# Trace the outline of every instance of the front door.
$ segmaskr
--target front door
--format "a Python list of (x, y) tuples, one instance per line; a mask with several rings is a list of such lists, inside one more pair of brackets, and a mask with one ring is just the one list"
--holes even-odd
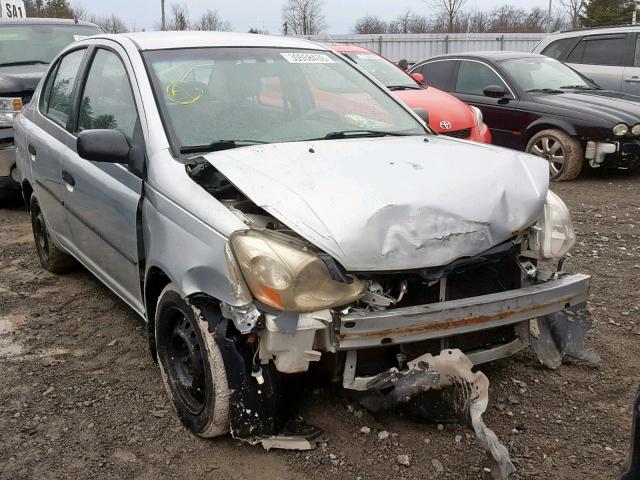
[[(477, 107), (482, 111), (484, 120), (491, 132), (493, 143), (497, 145), (513, 148), (521, 148), (522, 116), (517, 110), (518, 101), (511, 89), (492, 67), (482, 62), (474, 60), (460, 60), (457, 75), (455, 79), (454, 93), (460, 99), (469, 104)], [(501, 86), (507, 94), (502, 98), (492, 98), (485, 95), (484, 91), (487, 86)]]
[[(62, 160), (62, 177), (66, 184), (66, 203), (71, 229), (80, 260), (133, 307), (140, 312), (144, 312), (140, 283), (138, 245), (138, 206), (141, 198), (142, 180), (139, 172), (135, 172), (126, 165), (91, 161), (78, 157), (76, 146), (72, 144)], [(118, 49), (94, 48), (83, 84), (79, 89), (77, 105), (75, 134), (89, 129), (117, 129), (123, 132), (131, 144), (140, 144), (142, 133), (135, 101), (127, 70)]]

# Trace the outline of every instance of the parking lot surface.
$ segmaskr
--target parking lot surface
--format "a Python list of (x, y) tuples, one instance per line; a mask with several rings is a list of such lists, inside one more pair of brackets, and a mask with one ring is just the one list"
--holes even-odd
[[(281, 479), (485, 478), (486, 457), (471, 431), (460, 425), (423, 424), (398, 412), (375, 418), (360, 408), (340, 387), (306, 380), (299, 399), (306, 420), (325, 429), (329, 442), (310, 452), (263, 451), (261, 447), (242, 444), (228, 436), (208, 441), (193, 436), (181, 426), (168, 402), (157, 367), (149, 355), (142, 320), (86, 270), (80, 268), (60, 277), (41, 269), (35, 252), (28, 213), (18, 205), (0, 209), (0, 479), (96, 478), (175, 479), (211, 478), (230, 479), (274, 478)], [(579, 238), (564, 269), (593, 275), (590, 304), (596, 324), (589, 335), (590, 346), (600, 354), (604, 363), (596, 368), (570, 361), (554, 372), (541, 367), (530, 350), (482, 368), (491, 381), (490, 406), (484, 420), (507, 445), (518, 471), (514, 478), (539, 479), (617, 479), (628, 446), (631, 401), (640, 380), (640, 240), (640, 174), (595, 172), (573, 183), (552, 185), (571, 209)]]

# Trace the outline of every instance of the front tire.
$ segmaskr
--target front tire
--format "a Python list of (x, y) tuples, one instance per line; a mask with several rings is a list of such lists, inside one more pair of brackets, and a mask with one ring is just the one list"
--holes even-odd
[(565, 131), (554, 129), (540, 131), (529, 140), (526, 148), (526, 152), (546, 159), (549, 163), (550, 180), (554, 181), (568, 181), (573, 180), (578, 177), (582, 170), (584, 162), (584, 153), (581, 145), (577, 138), (568, 135)]
[(166, 390), (182, 423), (195, 434), (204, 437), (213, 437), (225, 434), (229, 431), (229, 398), (230, 394), (225, 366), (222, 355), (213, 335), (208, 328), (208, 323), (199, 310), (188, 304), (177, 291), (173, 284), (169, 284), (161, 292), (156, 310), (155, 329), (158, 362)]
[(55, 274), (59, 274), (64, 273), (72, 269), (76, 264), (75, 259), (66, 253), (58, 249), (53, 242), (49, 233), (43, 214), (35, 197), (32, 197), (30, 204), (30, 211), (32, 228), (36, 250), (41, 264), (45, 269)]

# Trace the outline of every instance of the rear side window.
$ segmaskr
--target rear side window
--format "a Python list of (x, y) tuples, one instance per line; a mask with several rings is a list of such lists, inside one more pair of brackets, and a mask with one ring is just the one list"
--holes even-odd
[(465, 61), (461, 60), (456, 83), (456, 92), (477, 95), (484, 95), (484, 89), (489, 86), (497, 85), (504, 87), (507, 91), (507, 87), (497, 74), (485, 64), (479, 62)]
[(426, 84), (442, 90), (450, 91), (455, 68), (458, 62), (454, 60), (450, 60), (448, 61), (436, 61), (427, 63), (423, 65), (415, 71), (420, 73), (424, 76)]
[(570, 54), (567, 59), (567, 62), (594, 65), (617, 66), (623, 66), (624, 53), (626, 44), (626, 35), (616, 36), (607, 35), (609, 36), (593, 36), (583, 38)]
[(96, 53), (88, 73), (81, 101), (78, 122), (78, 130), (103, 129), (116, 129), (122, 131), (128, 139), (132, 140), (137, 119), (137, 112), (134, 98), (125, 68), (118, 56), (111, 51), (100, 49)]
[(51, 76), (45, 88), (44, 93), (45, 97), (41, 106), (43, 113), (52, 120), (61, 126), (66, 127), (72, 107), (72, 94), (77, 75), (85, 53), (85, 49), (73, 51), (62, 58), (59, 62), (55, 74)]
[(551, 43), (544, 48), (540, 53), (555, 59), (559, 59), (565, 56), (571, 48), (576, 42), (576, 37), (571, 37), (557, 40)]

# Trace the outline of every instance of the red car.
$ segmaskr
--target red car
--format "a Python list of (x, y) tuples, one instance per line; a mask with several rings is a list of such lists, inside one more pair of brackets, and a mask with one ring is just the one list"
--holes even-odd
[(468, 105), (449, 94), (435, 88), (423, 84), (424, 79), (411, 76), (383, 57), (365, 48), (352, 45), (336, 44), (329, 46), (335, 51), (340, 53), (362, 68), (391, 90), (401, 100), (412, 109), (423, 108), (429, 113), (429, 126), (438, 133), (453, 137), (485, 143), (491, 143), (491, 135), (488, 127), (484, 124), (481, 112), (476, 108)]

